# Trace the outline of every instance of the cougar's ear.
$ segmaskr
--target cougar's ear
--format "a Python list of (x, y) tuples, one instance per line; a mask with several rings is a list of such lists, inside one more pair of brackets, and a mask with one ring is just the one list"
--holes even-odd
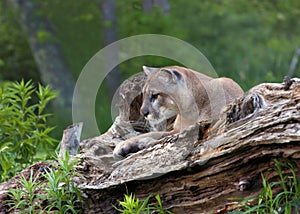
[(148, 76), (156, 70), (158, 69), (153, 67), (142, 66), (143, 70), (147, 76)]
[(167, 68), (162, 68), (161, 71), (162, 71), (161, 75), (167, 82), (178, 83), (182, 81), (183, 77), (181, 73), (176, 70)]

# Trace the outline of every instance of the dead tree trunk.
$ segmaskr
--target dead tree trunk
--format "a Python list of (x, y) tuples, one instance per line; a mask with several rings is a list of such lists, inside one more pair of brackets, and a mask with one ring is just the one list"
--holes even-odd
[[(228, 198), (244, 198), (258, 194), (261, 187), (261, 172), (265, 173), (268, 180), (273, 179), (276, 175), (268, 170), (274, 163), (273, 159), (283, 160), (288, 159), (294, 163), (297, 170), (300, 166), (300, 79), (286, 79), (284, 84), (267, 83), (259, 85), (253, 88), (242, 97), (226, 107), (221, 115), (220, 120), (213, 126), (206, 122), (200, 123), (177, 135), (158, 141), (156, 145), (131, 155), (121, 161), (116, 162), (112, 157), (112, 150), (116, 143), (140, 133), (147, 129), (139, 115), (138, 111), (141, 101), (139, 93), (144, 81), (144, 76), (137, 76), (132, 79), (125, 81), (120, 90), (120, 114), (108, 132), (98, 137), (81, 142), (81, 155), (82, 163), (77, 166), (78, 172), (82, 173), (84, 177), (80, 180), (79, 185), (84, 193), (88, 206), (84, 213), (115, 213), (113, 205), (117, 206), (119, 200), (123, 199), (124, 194), (132, 193), (141, 198), (145, 198), (149, 195), (160, 194), (164, 207), (175, 213), (226, 213), (236, 203)], [(8, 182), (0, 185), (0, 199), (4, 198), (5, 192), (13, 182)], [(300, 176), (299, 169), (296, 174)]]

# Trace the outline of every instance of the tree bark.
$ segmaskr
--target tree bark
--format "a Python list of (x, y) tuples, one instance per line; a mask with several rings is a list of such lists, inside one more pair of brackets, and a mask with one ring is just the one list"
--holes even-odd
[[(39, 69), (42, 81), (46, 84), (49, 84), (53, 90), (59, 92), (59, 98), (54, 101), (55, 105), (60, 109), (67, 109), (71, 110), (71, 106), (74, 86), (74, 80), (67, 66), (59, 44), (50, 40), (48, 37), (54, 38), (55, 33), (48, 19), (38, 15), (38, 7), (34, 0), (7, 0), (8, 4), (12, 9), (14, 11), (18, 21), (25, 32), (33, 55)], [(42, 42), (38, 35), (44, 34), (48, 39)]]
[[(191, 127), (184, 132), (162, 139), (155, 145), (130, 155), (125, 160), (115, 161), (112, 157), (112, 150), (117, 143), (146, 131), (148, 126), (139, 115), (138, 111), (141, 104), (140, 94), (145, 78), (142, 74), (125, 81), (120, 88), (120, 114), (108, 132), (98, 137), (81, 141), (81, 152), (78, 156), (83, 161), (77, 167), (78, 172), (84, 175), (78, 183), (83, 192), (88, 205), (84, 213), (115, 213), (113, 205), (118, 206), (118, 201), (123, 200), (123, 195), (132, 193), (141, 199), (159, 194), (165, 208), (175, 213), (226, 213), (238, 203), (228, 198), (246, 198), (254, 195), (258, 195), (261, 187), (261, 172), (269, 180), (276, 180), (276, 174), (269, 170), (274, 164), (274, 159), (281, 161), (289, 159), (295, 166), (299, 178), (300, 155), (300, 79), (286, 79), (283, 84), (269, 83), (261, 84), (253, 88), (242, 97), (225, 107), (218, 122), (212, 126), (208, 121), (204, 121)], [(6, 196), (7, 189), (12, 188), (14, 183), (14, 179), (0, 185), (0, 197), (3, 201)], [(39, 168), (38, 164), (30, 168)], [(285, 176), (290, 172), (284, 171)]]

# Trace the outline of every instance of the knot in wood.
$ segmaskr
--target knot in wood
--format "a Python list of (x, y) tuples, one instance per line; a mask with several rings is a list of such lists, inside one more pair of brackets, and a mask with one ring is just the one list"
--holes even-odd
[(284, 86), (284, 90), (289, 90), (291, 86), (294, 82), (294, 80), (292, 80), (289, 76), (285, 76), (283, 80)]
[(238, 187), (240, 191), (244, 191), (248, 189), (249, 189), (251, 182), (250, 184), (250, 179), (248, 178), (244, 178), (240, 179), (238, 186)]

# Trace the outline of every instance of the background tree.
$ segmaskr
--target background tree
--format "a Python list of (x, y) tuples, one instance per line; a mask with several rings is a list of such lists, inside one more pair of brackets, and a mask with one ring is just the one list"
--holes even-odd
[(40, 74), (41, 80), (46, 84), (50, 85), (52, 89), (58, 92), (59, 94), (58, 98), (53, 102), (56, 114), (61, 120), (61, 126), (65, 126), (71, 122), (71, 111), (74, 83), (73, 77), (65, 61), (65, 59), (60, 46), (55, 40), (55, 33), (51, 24), (47, 18), (38, 13), (38, 6), (34, 0), (23, 1), (21, 0), (12, 0), (7, 2), (8, 4), (14, 12), (17, 19), (24, 31)]
[[(115, 1), (115, 21), (109, 22), (104, 21), (104, 12), (99, 9), (99, 1), (69, 0), (62, 1), (58, 0), (47, 1), (43, 0), (35, 0), (40, 7), (35, 9), (39, 18), (44, 17), (49, 21), (55, 33), (48, 37), (44, 32), (39, 34), (47, 42), (55, 41), (61, 45), (62, 54), (74, 77), (76, 79), (89, 59), (104, 46), (104, 28), (113, 24), (119, 38), (124, 38), (133, 35), (151, 33), (170, 35), (188, 42), (196, 47), (209, 59), (219, 76), (227, 76), (233, 78), (246, 90), (261, 82), (280, 82), (288, 72), (290, 63), (294, 53), (300, 42), (300, 2), (292, 0), (267, 2), (242, 0), (237, 2), (233, 0), (223, 1), (189, 1), (177, 0), (169, 1), (169, 8), (167, 15), (164, 8), (159, 5), (160, 0), (151, 1), (153, 8), (145, 13), (145, 5), (148, 1), (131, 0), (127, 1)], [(23, 78), (39, 80), (39, 76), (33, 74), (35, 64), (32, 60), (25, 42), (21, 42), (22, 33), (9, 15), (11, 8), (2, 8), (0, 14), (1, 20), (0, 24), (1, 34), (0, 43), (1, 47), (0, 54), (0, 76), (3, 80), (16, 78), (17, 74), (25, 75), (24, 70), (32, 70)], [(120, 64), (123, 79), (133, 74), (141, 71), (141, 66), (145, 64), (151, 66), (162, 66), (180, 63), (165, 58), (152, 56), (145, 56), (132, 59)], [(109, 114), (110, 104), (106, 87), (102, 86), (99, 91), (96, 106), (96, 116), (99, 120), (100, 128), (102, 132), (106, 130), (112, 122)], [(299, 65), (295, 70), (294, 75), (299, 77)], [(6, 1), (0, 0), (3, 5)], [(23, 41), (28, 36), (24, 35)], [(55, 121), (56, 125), (60, 121)], [(9, 31), (5, 25), (9, 27)]]
[(14, 16), (12, 12), (4, 2), (0, 1), (0, 33), (1, 31), (0, 44), (1, 47), (0, 52), (0, 80), (7, 80), (11, 81), (23, 79), (27, 81), (27, 80), (31, 79), (35, 82), (40, 81), (38, 70), (34, 60), (29, 46), (23, 32), (17, 27), (18, 23), (14, 18)]
[(170, 8), (169, 1), (167, 0), (143, 0), (143, 8), (144, 12), (148, 12), (152, 10), (156, 6), (161, 7), (164, 12), (164, 13), (168, 14), (170, 12)]
[[(103, 22), (103, 45), (104, 47), (118, 40), (116, 25), (115, 0), (101, 0), (101, 11)], [(109, 73), (106, 79), (106, 83), (109, 91), (110, 99), (110, 101), (118, 88), (121, 82), (121, 72), (119, 67), (117, 66)], [(108, 62), (109, 61), (118, 61), (118, 50), (115, 49), (111, 49), (111, 50), (106, 57)]]

